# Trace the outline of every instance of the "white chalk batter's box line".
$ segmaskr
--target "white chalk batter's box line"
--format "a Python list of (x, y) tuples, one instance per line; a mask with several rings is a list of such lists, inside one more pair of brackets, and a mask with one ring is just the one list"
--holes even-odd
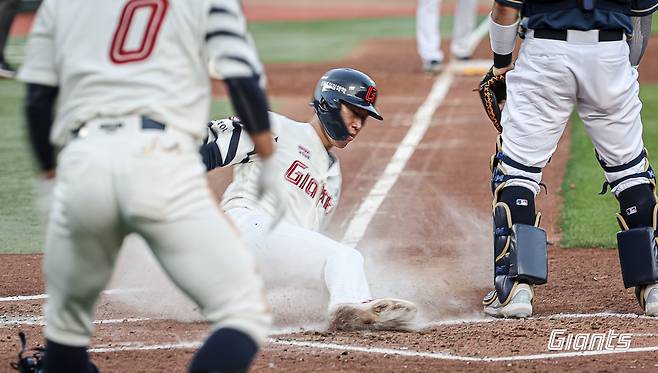
[[(397, 356), (471, 362), (492, 362), (521, 361), (564, 358), (625, 353), (650, 352), (658, 351), (658, 346), (650, 346), (631, 348), (627, 350), (599, 351), (578, 351), (506, 356), (464, 356), (443, 352), (431, 352), (410, 350), (406, 347), (395, 348), (388, 348), (366, 347), (354, 345), (295, 340), (274, 338), (270, 337), (267, 342), (271, 345), (278, 345), (325, 350), (348, 351), (371, 354), (393, 355)], [(180, 341), (176, 343), (164, 344), (152, 344), (136, 342), (119, 342), (112, 345), (97, 346), (90, 348), (88, 352), (103, 353), (127, 351), (143, 351), (167, 349), (195, 349), (201, 346), (201, 341)], [(3, 325), (43, 325), (43, 317), (35, 317), (10, 320), (1, 320)], [(128, 322), (161, 321), (165, 319), (133, 318), (96, 320), (95, 324), (114, 324)], [(573, 314), (571, 315), (558, 315), (536, 318), (534, 319), (550, 319), (559, 316), (598, 317), (602, 314)], [(605, 317), (638, 318), (644, 317), (632, 314), (618, 314), (604, 313)], [(292, 333), (299, 330), (287, 329), (276, 331), (270, 335), (274, 336)], [(451, 324), (462, 324), (485, 322), (484, 320), (460, 320)], [(653, 335), (652, 333), (638, 333), (633, 336), (644, 336)], [(501, 321), (497, 319), (485, 319), (489, 322)]]
[[(580, 318), (601, 318), (640, 319), (658, 321), (658, 318), (630, 313), (597, 312), (599, 313), (564, 313), (520, 319), (488, 318), (478, 319), (466, 319), (444, 320), (425, 323), (418, 326), (418, 331), (433, 327), (457, 325), (481, 324), (503, 322), (518, 322), (542, 320), (552, 320)], [(0, 327), (6, 326), (23, 325), (34, 325), (41, 326), (45, 325), (45, 318), (42, 316), (34, 316), (12, 317), (0, 316)], [(98, 319), (93, 322), (99, 325), (140, 322), (161, 321), (178, 321), (170, 318), (126, 317), (127, 318), (105, 319)], [(277, 329), (272, 335), (293, 333), (305, 331), (317, 331), (312, 328), (300, 329), (296, 328)], [(637, 336), (643, 336), (654, 335), (654, 333), (637, 334)], [(198, 320), (200, 323), (204, 320)]]
[[(0, 302), (30, 301), (35, 300), (42, 300), (48, 298), (47, 294), (35, 294), (31, 295), (22, 295), (14, 296), (0, 297)], [(136, 293), (148, 292), (148, 289), (142, 288), (119, 288), (115, 289), (110, 289), (102, 291), (103, 295), (123, 295), (127, 294)]]
[[(324, 350), (347, 351), (369, 354), (392, 355), (396, 356), (442, 360), (447, 360), (469, 362), (500, 362), (523, 361), (568, 358), (629, 353), (652, 352), (658, 351), (658, 346), (637, 347), (626, 350), (598, 351), (582, 351), (503, 356), (465, 356), (442, 352), (429, 352), (410, 350), (404, 346), (398, 349), (388, 348), (365, 347), (354, 345), (270, 338), (266, 341), (270, 345), (277, 345)], [(201, 347), (201, 341), (182, 341), (171, 344), (148, 344), (136, 342), (130, 343), (119, 343), (112, 346), (99, 346), (88, 349), (92, 353), (104, 353), (128, 351), (137, 351), (183, 349), (195, 349)]]

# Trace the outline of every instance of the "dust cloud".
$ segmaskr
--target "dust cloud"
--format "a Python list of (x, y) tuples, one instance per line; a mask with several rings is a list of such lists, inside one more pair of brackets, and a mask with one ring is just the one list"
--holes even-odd
[[(381, 240), (360, 243), (357, 248), (364, 254), (367, 274), (373, 297), (394, 297), (412, 301), (419, 306), (419, 327), (438, 320), (473, 319), (482, 317), (480, 302), (485, 290), (491, 284), (491, 234), (489, 228), (491, 221), (488, 215), (460, 206), (452, 206), (450, 200), (442, 201), (441, 221), (459, 222), (451, 231), (441, 235), (447, 239), (440, 243), (442, 250), (426, 248), (411, 256), (396, 252), (386, 240), (386, 234), (377, 235)], [(165, 318), (186, 321), (203, 320), (196, 306), (174, 286), (161, 269), (144, 241), (136, 235), (131, 235), (125, 241), (109, 288), (129, 290), (125, 293), (114, 294), (109, 304), (112, 308), (135, 317)], [(301, 275), (311, 263), (303, 257), (278, 257), (270, 255), (256, 262), (266, 285), (267, 298), (274, 312), (275, 329), (290, 328), (323, 329), (326, 325), (328, 295), (321, 277), (313, 278), (307, 274)]]
[[(358, 246), (366, 258), (366, 268), (374, 297), (398, 297), (415, 302), (419, 309), (418, 326), (440, 320), (466, 320), (483, 318), (481, 299), (491, 284), (492, 273), (490, 216), (446, 199), (440, 202), (443, 207), (437, 214), (444, 214), (438, 220), (456, 222), (453, 229), (437, 224), (438, 229), (450, 230), (438, 235), (444, 237), (443, 242), (437, 242), (436, 247), (420, 248), (417, 254), (409, 256), (398, 252), (383, 239), (375, 242), (363, 242)], [(387, 237), (383, 234), (378, 236)]]

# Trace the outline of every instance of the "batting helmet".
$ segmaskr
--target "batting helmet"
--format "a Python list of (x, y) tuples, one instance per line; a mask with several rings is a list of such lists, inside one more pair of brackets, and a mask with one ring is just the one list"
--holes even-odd
[(375, 82), (367, 75), (357, 70), (348, 68), (338, 68), (326, 72), (317, 83), (311, 105), (315, 111), (328, 136), (337, 141), (346, 140), (350, 135), (340, 113), (341, 103), (345, 102), (367, 111), (370, 116), (378, 120), (383, 119), (374, 106), (378, 95)]

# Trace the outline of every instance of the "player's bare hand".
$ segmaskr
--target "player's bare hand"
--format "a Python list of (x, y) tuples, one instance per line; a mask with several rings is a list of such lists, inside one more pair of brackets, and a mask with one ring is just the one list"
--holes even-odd
[(257, 195), (259, 199), (267, 198), (271, 198), (271, 203), (274, 208), (272, 215), (272, 219), (268, 228), (268, 231), (272, 231), (284, 217), (286, 210), (284, 185), (281, 179), (282, 177), (281, 171), (277, 169), (274, 154), (261, 160), (261, 172), (259, 176), (258, 183)]

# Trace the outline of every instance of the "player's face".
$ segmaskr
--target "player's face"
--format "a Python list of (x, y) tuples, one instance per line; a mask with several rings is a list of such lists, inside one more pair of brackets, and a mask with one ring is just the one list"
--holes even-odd
[(346, 140), (339, 141), (331, 140), (336, 148), (343, 148), (354, 139), (365, 125), (365, 123), (369, 115), (367, 111), (352, 105), (345, 103), (341, 104), (341, 116), (346, 127), (350, 135)]

